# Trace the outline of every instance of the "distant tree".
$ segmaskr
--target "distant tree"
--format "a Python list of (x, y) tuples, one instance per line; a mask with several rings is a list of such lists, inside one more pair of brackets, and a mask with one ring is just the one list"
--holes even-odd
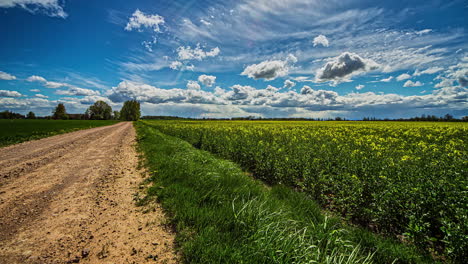
[(452, 115), (448, 114), (447, 113), (444, 117), (444, 120), (449, 121), (449, 120), (453, 120), (454, 119)]
[(18, 113), (15, 113), (11, 111), (6, 111), (0, 112), (0, 119), (24, 119), (25, 117), (25, 116)]
[(27, 114), (27, 117), (25, 118), (30, 119), (36, 119), (35, 113), (31, 111)]
[(468, 122), (468, 116), (464, 116), (464, 118), (463, 116), (461, 120), (465, 122)]
[(118, 120), (120, 119), (120, 112), (118, 111), (113, 111), (113, 119)]
[(111, 119), (112, 115), (112, 108), (106, 102), (102, 101), (97, 101), (91, 106), (90, 106), (85, 114), (89, 116), (89, 119), (100, 120), (107, 120)]
[(53, 113), (52, 119), (68, 119), (68, 115), (66, 114), (66, 110), (64, 105), (63, 103), (59, 103), (55, 109)]
[(120, 112), (120, 119), (122, 120), (131, 121), (135, 121), (139, 119), (141, 115), (140, 108), (140, 104), (138, 101), (134, 100), (130, 100), (125, 102)]

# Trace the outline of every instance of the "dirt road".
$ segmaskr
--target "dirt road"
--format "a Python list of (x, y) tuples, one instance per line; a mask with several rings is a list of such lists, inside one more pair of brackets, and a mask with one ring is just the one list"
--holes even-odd
[(131, 122), (123, 122), (115, 125), (84, 130), (11, 146), (0, 149), (0, 263), (170, 263), (176, 263), (174, 251), (174, 235), (164, 224), (164, 216), (160, 208), (156, 205), (141, 207), (135, 206), (135, 198), (142, 194), (139, 186), (145, 174), (137, 170), (138, 158), (134, 148), (135, 132)]

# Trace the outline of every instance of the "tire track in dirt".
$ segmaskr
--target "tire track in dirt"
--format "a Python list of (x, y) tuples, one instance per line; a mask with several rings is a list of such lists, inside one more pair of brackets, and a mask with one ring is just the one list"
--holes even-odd
[[(136, 207), (133, 199), (138, 192), (139, 183), (143, 181), (143, 172), (136, 170), (138, 158), (133, 146), (135, 138), (135, 132), (131, 123), (121, 123), (105, 128), (85, 130), (57, 136), (45, 139), (20, 144), (17, 149), (13, 146), (7, 147), (9, 152), (17, 152), (17, 159), (10, 154), (1, 156), (21, 164), (31, 163), (31, 160), (42, 160), (42, 165), (21, 171), (15, 177), (9, 178), (0, 187), (0, 263), (138, 263), (153, 262), (175, 263), (177, 258), (174, 252), (174, 235), (164, 224), (164, 216), (157, 204), (146, 207)], [(12, 168), (0, 166), (0, 174), (8, 172)]]
[[(4, 148), (0, 154), (0, 167), (6, 168), (0, 171), (0, 185), (9, 180), (9, 178), (15, 177), (19, 175), (23, 175), (48, 163), (55, 159), (62, 157), (79, 142), (82, 143), (87, 142), (105, 134), (110, 130), (114, 128), (111, 127), (100, 127), (52, 137), (41, 140), (35, 141), (34, 149), (28, 148), (30, 146), (30, 142), (22, 143), (17, 145)], [(57, 136), (59, 140), (55, 140)]]

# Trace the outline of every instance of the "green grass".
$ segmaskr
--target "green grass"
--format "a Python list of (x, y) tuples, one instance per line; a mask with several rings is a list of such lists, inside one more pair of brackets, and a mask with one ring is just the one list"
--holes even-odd
[(119, 121), (107, 120), (103, 121), (97, 120), (10, 120), (0, 119), (0, 147), (18, 143), (30, 140), (38, 139), (68, 132), (89, 128), (114, 124)]
[(164, 134), (142, 122), (137, 122), (138, 146), (141, 153), (145, 158), (145, 165), (151, 174), (152, 185), (148, 190), (148, 195), (141, 202), (159, 201), (170, 217), (170, 222), (176, 229), (178, 247), (185, 263), (393, 263), (432, 263), (431, 259), (421, 255), (412, 247), (371, 233), (365, 230), (345, 225), (337, 218), (325, 215), (317, 204), (305, 194), (280, 185), (269, 187), (247, 175), (237, 164), (216, 157), (208, 152), (197, 149), (187, 142)]

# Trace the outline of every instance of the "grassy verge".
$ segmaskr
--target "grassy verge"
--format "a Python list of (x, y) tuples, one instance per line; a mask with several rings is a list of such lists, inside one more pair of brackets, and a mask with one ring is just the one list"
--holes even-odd
[(38, 139), (64, 133), (101, 126), (111, 125), (120, 122), (113, 120), (0, 120), (0, 127), (2, 128), (0, 131), (0, 147), (23, 142), (30, 140)]
[(147, 202), (157, 198), (170, 216), (171, 222), (177, 230), (177, 239), (184, 261), (188, 263), (393, 263), (428, 263), (432, 261), (417, 253), (415, 249), (392, 240), (382, 238), (367, 231), (342, 224), (339, 219), (323, 215), (317, 204), (303, 194), (282, 186), (268, 188), (244, 173), (240, 167), (232, 162), (220, 159), (209, 153), (195, 148), (185, 141), (164, 134), (140, 122), (136, 123), (139, 149), (146, 159), (145, 164), (151, 173), (154, 184), (148, 190)]

